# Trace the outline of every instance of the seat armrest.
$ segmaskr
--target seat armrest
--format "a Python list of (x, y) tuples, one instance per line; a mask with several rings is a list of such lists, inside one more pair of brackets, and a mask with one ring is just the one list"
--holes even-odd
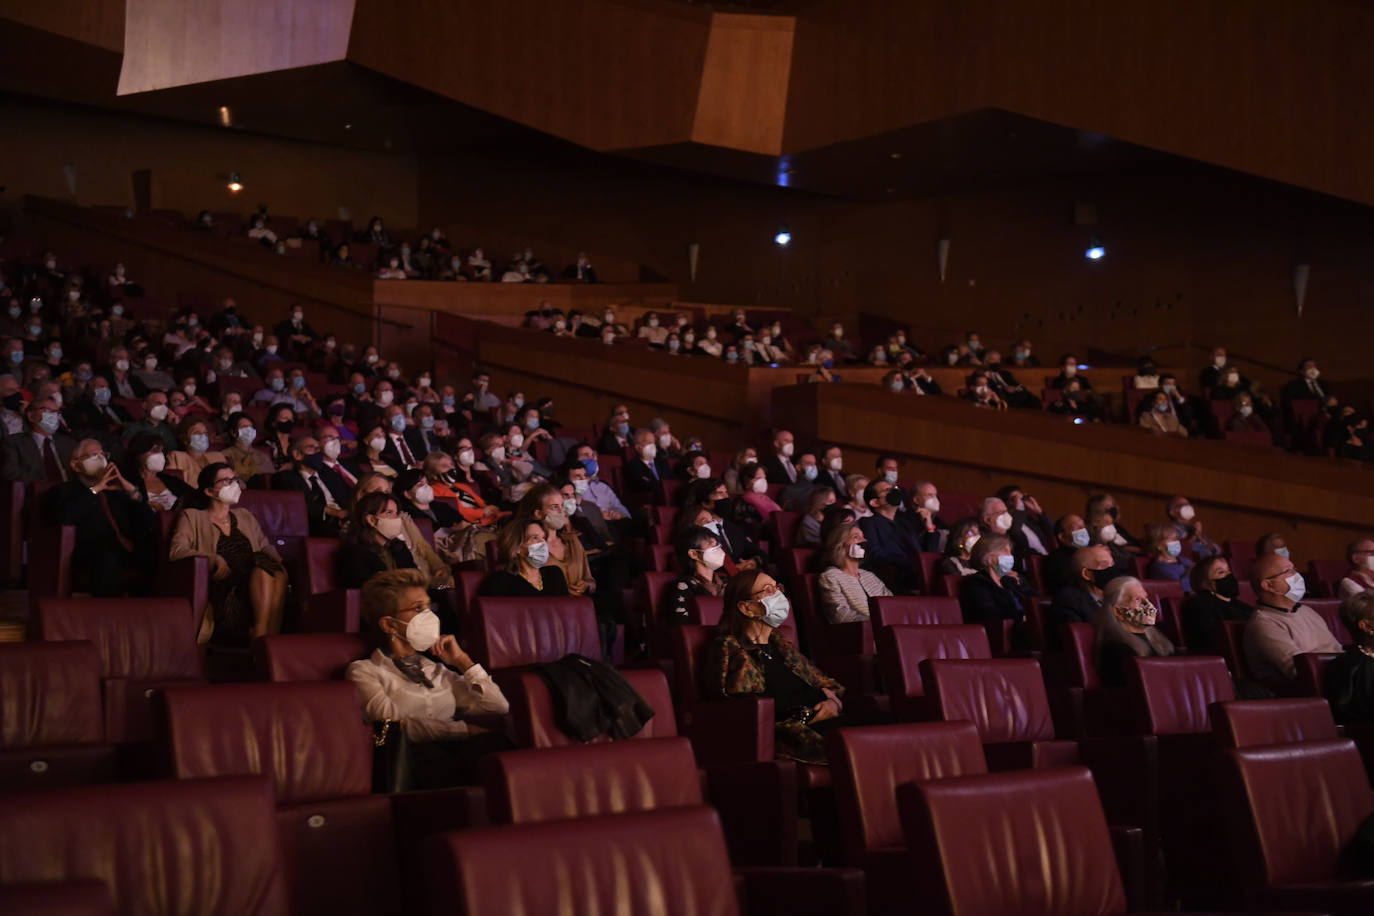
[(732, 862), (748, 866), (795, 866), (797, 862), (798, 834), (798, 782), (797, 765), (791, 761), (780, 760), (735, 765), (704, 771), (707, 796), (720, 815)]
[(743, 885), (743, 907), (752, 916), (862, 916), (866, 911), (865, 879), (862, 870), (854, 868), (746, 868), (735, 869), (734, 873)]
[(1109, 830), (1126, 898), (1128, 911), (1135, 912), (1141, 909), (1144, 904), (1145, 874), (1145, 848), (1143, 831), (1139, 827), (1111, 826)]
[(775, 755), (774, 736), (774, 704), (773, 699), (742, 697), (733, 699), (697, 703), (690, 714), (684, 715), (683, 732), (691, 739), (699, 768), (708, 769), (736, 764), (772, 761)]
[(356, 633), (360, 631), (361, 615), (361, 592), (357, 589), (338, 589), (307, 596), (302, 613), (301, 628), (303, 632), (336, 632)]
[(188, 598), (192, 611), (193, 620), (198, 624), (209, 601), (210, 576), (209, 567), (209, 558), (202, 556), (191, 556), (167, 563), (162, 575), (158, 576), (156, 593), (165, 596), (184, 596)]

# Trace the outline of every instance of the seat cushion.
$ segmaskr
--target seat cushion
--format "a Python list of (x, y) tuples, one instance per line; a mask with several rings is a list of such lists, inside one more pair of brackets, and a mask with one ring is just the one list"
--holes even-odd
[(11, 748), (96, 743), (104, 741), (104, 728), (101, 714), (100, 657), (94, 645), (87, 641), (0, 644), (0, 748)]

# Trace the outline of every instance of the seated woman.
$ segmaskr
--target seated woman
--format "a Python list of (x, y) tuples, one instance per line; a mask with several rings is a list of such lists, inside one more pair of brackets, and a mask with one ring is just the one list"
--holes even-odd
[(1329, 702), (1337, 724), (1374, 724), (1374, 592), (1366, 590), (1347, 597), (1341, 606), (1340, 617), (1356, 642), (1345, 653), (1328, 664), (1324, 673), (1324, 694)]
[(971, 576), (979, 571), (972, 564), (972, 553), (981, 536), (979, 521), (971, 518), (957, 522), (949, 534), (943, 556), (938, 566), (938, 571), (943, 575)]
[(357, 688), (367, 720), (402, 728), (410, 742), (409, 761), (414, 788), (421, 790), (476, 783), (479, 758), (484, 754), (511, 746), (505, 736), (465, 722), (463, 717), (483, 714), (504, 715), (510, 707), (500, 688), (480, 665), (476, 664), (452, 635), (441, 635), (439, 619), (431, 609), (426, 577), (415, 569), (387, 571), (372, 578), (362, 590), (361, 611), (367, 637), (376, 647), (368, 658), (348, 664), (344, 677)]
[(1188, 438), (1188, 431), (1180, 422), (1168, 394), (1161, 390), (1157, 390), (1143, 405), (1138, 420), (1138, 425), (1157, 435)]
[(267, 432), (265, 440), (258, 444), (265, 446), (276, 470), (280, 470), (290, 466), (290, 441), (296, 422), (294, 409), (286, 405), (274, 405), (269, 408), (267, 420)]
[(561, 492), (550, 484), (537, 484), (529, 489), (522, 498), (515, 513), (515, 517), (542, 523), (549, 554), (546, 568), (561, 570), (568, 594), (574, 596), (593, 596), (596, 591), (596, 583), (592, 576), (586, 551), (568, 520)]
[(567, 596), (568, 588), (561, 569), (555, 565), (548, 565), (550, 554), (544, 527), (540, 521), (515, 518), (499, 529), (497, 540), (502, 567), (490, 575), (481, 589), (482, 595), (499, 596)]
[(1095, 665), (1104, 686), (1126, 686), (1126, 666), (1129, 659), (1139, 657), (1171, 656), (1176, 649), (1166, 636), (1155, 627), (1159, 612), (1150, 602), (1141, 581), (1133, 577), (1123, 576), (1112, 580), (1104, 590), (1100, 609), (1094, 621), (1095, 638), (1093, 653)]
[(1001, 644), (1004, 621), (1014, 621), (1010, 641), (1013, 649), (1029, 648), (1029, 640), (1025, 631), (1025, 608), (1027, 592), (1013, 568), (1015, 562), (1010, 539), (1003, 535), (989, 535), (980, 538), (972, 553), (971, 564), (977, 571), (974, 575), (965, 577), (959, 590), (959, 599), (964, 623), (984, 625), (994, 646)]
[(1336, 589), (1338, 597), (1345, 599), (1364, 591), (1374, 589), (1374, 538), (1362, 537), (1350, 543), (1347, 548), (1347, 559), (1349, 569), (1339, 582)]
[(836, 502), (835, 492), (831, 487), (817, 487), (813, 489), (809, 497), (805, 513), (800, 522), (798, 530), (793, 542), (796, 547), (813, 549), (821, 547), (820, 528), (826, 510)]
[(288, 580), (281, 559), (250, 511), (234, 508), (242, 493), (242, 483), (227, 462), (208, 465), (197, 479), (196, 506), (180, 513), (170, 539), (169, 561), (202, 555), (210, 560), (210, 593), (197, 642), (244, 649), (254, 637), (279, 633)]
[(1247, 392), (1241, 392), (1233, 397), (1233, 414), (1227, 422), (1225, 428), (1226, 432), (1253, 432), (1270, 433), (1269, 428), (1263, 419), (1255, 413), (1252, 395)]
[(859, 566), (865, 555), (865, 536), (856, 522), (837, 526), (830, 532), (824, 547), (827, 567), (818, 578), (818, 610), (823, 618), (832, 623), (858, 622), (869, 619), (869, 598), (893, 594), (877, 575)]
[(184, 507), (187, 501), (195, 492), (193, 485), (174, 475), (165, 473), (165, 457), (161, 438), (154, 433), (140, 432), (131, 439), (126, 449), (126, 467), (125, 476), (140, 492), (145, 503), (156, 512), (172, 511)]
[(232, 440), (228, 447), (221, 453), (225, 461), (230, 464), (239, 478), (250, 482), (256, 475), (272, 475), (274, 471), (272, 460), (263, 450), (253, 446), (259, 434), (252, 418), (241, 413), (235, 415), (228, 427), (232, 432)]
[(506, 455), (521, 481), (528, 481), (534, 478), (549, 480), (553, 475), (553, 471), (535, 458), (532, 452), (532, 438), (526, 436), (526, 427), (518, 423), (509, 423), (502, 426), (506, 441)]
[(1192, 591), (1189, 575), (1193, 564), (1191, 560), (1182, 554), (1182, 543), (1178, 537), (1175, 527), (1171, 524), (1151, 524), (1146, 527), (1145, 554), (1151, 558), (1146, 569), (1146, 578), (1152, 580), (1167, 580), (1178, 581), (1186, 595)]
[(365, 426), (359, 438), (360, 445), (357, 457), (346, 463), (351, 473), (358, 477), (368, 473), (374, 473), (393, 478), (397, 475), (398, 471), (382, 458), (382, 453), (387, 444), (387, 437), (382, 424), (379, 420)]
[(822, 734), (834, 728), (860, 724), (861, 717), (845, 716), (841, 697), (845, 689), (804, 657), (778, 629), (788, 621), (791, 606), (781, 587), (767, 573), (749, 570), (732, 577), (723, 594), (723, 614), (703, 667), (708, 698), (766, 697), (774, 700), (776, 756), (821, 766), (827, 763)]
[(736, 496), (742, 493), (744, 484), (740, 472), (749, 465), (757, 463), (757, 454), (755, 449), (748, 447), (736, 453), (730, 466), (724, 470), (722, 479), (729, 495)]
[[(356, 499), (348, 518), (344, 535), (336, 557), (336, 577), (339, 588), (360, 588), (376, 574), (397, 569), (418, 569), (425, 577), (430, 588), (445, 588), (452, 585), (452, 571), (438, 556), (407, 517), (401, 515), (397, 502), (390, 493), (375, 491)], [(377, 486), (372, 480), (368, 480), (368, 486)], [(359, 489), (365, 482), (360, 480)]]
[(1217, 630), (1223, 620), (1246, 621), (1253, 615), (1255, 609), (1239, 599), (1239, 584), (1225, 557), (1216, 556), (1198, 561), (1189, 574), (1191, 593), (1181, 608), (1183, 637), (1190, 651), (1197, 652), (1215, 651), (1219, 649)]
[(413, 519), (428, 518), (435, 532), (463, 525), (463, 519), (458, 510), (448, 503), (435, 501), (436, 492), (424, 471), (411, 469), (398, 475), (393, 488), (400, 510)]
[(675, 540), (679, 569), (686, 570), (669, 588), (661, 621), (669, 626), (689, 623), (691, 599), (696, 596), (719, 597), (723, 595), (728, 578), (722, 570), (725, 559), (725, 552), (716, 533), (707, 527), (691, 526), (684, 530)]
[(749, 463), (740, 472), (740, 482), (743, 489), (741, 500), (754, 508), (762, 519), (766, 520), (773, 512), (781, 511), (781, 507), (767, 494), (768, 486), (767, 474), (763, 466), (756, 463)]
[(166, 465), (168, 470), (181, 472), (184, 480), (189, 481), (196, 480), (207, 465), (218, 463), (227, 463), (226, 456), (219, 452), (210, 450), (209, 426), (202, 417), (188, 417), (180, 423), (177, 432), (178, 439), (184, 449), (172, 452), (166, 459)]

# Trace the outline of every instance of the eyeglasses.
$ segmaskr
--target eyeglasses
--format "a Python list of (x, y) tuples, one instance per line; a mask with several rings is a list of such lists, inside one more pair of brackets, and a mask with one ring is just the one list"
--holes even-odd
[(221, 488), (230, 484), (237, 483), (242, 484), (242, 481), (237, 477), (226, 478), (215, 481), (214, 486), (217, 489)]
[(402, 614), (409, 612), (413, 612), (418, 615), (427, 612), (431, 610), (431, 605), (427, 599), (399, 609), (397, 613)]
[(775, 582), (760, 591), (751, 593), (751, 598), (756, 599), (763, 599), (771, 597), (776, 594), (785, 594), (785, 588), (779, 583)]

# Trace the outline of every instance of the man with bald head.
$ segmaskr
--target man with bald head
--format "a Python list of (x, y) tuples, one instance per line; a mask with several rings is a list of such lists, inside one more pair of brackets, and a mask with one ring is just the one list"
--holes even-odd
[(1251, 676), (1260, 680), (1278, 678), (1292, 680), (1296, 675), (1295, 656), (1315, 652), (1340, 653), (1342, 648), (1320, 615), (1300, 602), (1306, 591), (1305, 581), (1287, 555), (1271, 552), (1256, 558), (1249, 575), (1257, 598), (1255, 612), (1244, 629), (1244, 654)]
[(110, 462), (99, 440), (88, 438), (80, 441), (71, 450), (66, 467), (68, 480), (48, 492), (43, 501), (43, 510), (49, 524), (76, 526), (76, 542), (72, 557), (74, 569), (85, 572), (89, 578), (89, 591), (98, 598), (150, 593), (156, 561), (154, 549), (154, 515), (135, 486), (123, 478), (116, 466)]
[(1104, 587), (1116, 576), (1110, 550), (1103, 544), (1075, 549), (1070, 564), (1070, 580), (1056, 592), (1045, 621), (1047, 648), (1058, 649), (1062, 647), (1061, 628), (1066, 623), (1091, 623), (1100, 609)]

